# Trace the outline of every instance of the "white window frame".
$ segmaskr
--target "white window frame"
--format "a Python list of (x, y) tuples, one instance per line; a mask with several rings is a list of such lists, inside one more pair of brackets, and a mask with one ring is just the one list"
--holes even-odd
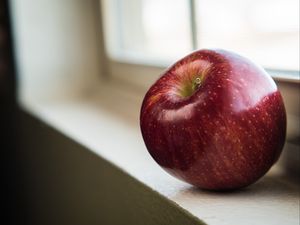
[[(152, 59), (138, 58), (134, 58), (126, 56), (121, 56), (116, 54), (114, 48), (113, 43), (115, 43), (115, 40), (107, 40), (108, 36), (104, 36), (104, 50), (105, 48), (104, 55), (106, 64), (105, 69), (108, 76), (113, 79), (121, 80), (139, 87), (146, 88), (150, 86), (169, 65), (170, 67), (170, 62), (166, 62), (156, 61)], [(287, 82), (299, 83), (299, 71), (277, 70), (278, 69), (265, 68), (273, 78), (275, 81), (280, 82), (282, 81)], [(111, 10), (106, 8), (110, 4), (106, 4), (106, 0), (100, 0), (101, 6), (101, 12), (103, 24), (103, 29), (111, 34), (115, 33), (113, 28), (112, 30), (111, 27), (116, 26), (117, 20), (107, 13), (107, 10)], [(196, 50), (198, 45), (197, 40), (197, 35), (195, 12), (195, 0), (188, 0), (189, 4), (190, 15), (190, 19), (191, 41), (193, 49)], [(113, 53), (113, 57), (110, 57), (108, 53), (108, 47)], [(115, 37), (118, 35), (110, 35), (109, 38)], [(107, 23), (108, 19), (110, 22), (109, 26)]]

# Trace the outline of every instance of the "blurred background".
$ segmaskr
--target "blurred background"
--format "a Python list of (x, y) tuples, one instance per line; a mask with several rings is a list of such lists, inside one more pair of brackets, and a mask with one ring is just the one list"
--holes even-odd
[(130, 61), (138, 60), (144, 63), (158, 61), (170, 63), (193, 50), (201, 48), (221, 48), (232, 50), (247, 56), (267, 68), (293, 70), (299, 70), (299, 1), (295, 0), (254, 0), (228, 0), (224, 1), (218, 0), (203, 0), (199, 1), (187, 0), (135, 0), (129, 1), (115, 0), (113, 1), (104, 1), (104, 10), (105, 32), (107, 51), (110, 57), (122, 60)]
[[(87, 155), (75, 144), (55, 132), (39, 122), (34, 113), (40, 109), (48, 111), (44, 106), (59, 103), (63, 105), (71, 99), (75, 101), (94, 95), (101, 95), (98, 107), (110, 107), (110, 111), (126, 120), (134, 128), (138, 127), (135, 114), (128, 109), (121, 110), (110, 105), (118, 91), (130, 92), (137, 102), (133, 108), (138, 110), (141, 99), (149, 86), (167, 66), (192, 51), (202, 48), (222, 48), (235, 51), (253, 60), (264, 67), (273, 76), (283, 95), (288, 115), (288, 150), (286, 167), (293, 173), (299, 173), (299, 167), (294, 166), (299, 163), (299, 113), (300, 109), (299, 76), (299, 0), (152, 0), (52, 0), (0, 0), (0, 119), (2, 188), (3, 224), (42, 224), (54, 224), (43, 220), (56, 217), (56, 212), (48, 209), (58, 207), (60, 214), (68, 207), (74, 206), (72, 202), (64, 202), (64, 195), (74, 183), (82, 170), (73, 168), (80, 164), (90, 166), (89, 173), (94, 174), (93, 169), (97, 168), (97, 164), (91, 164), (89, 160), (95, 156)], [(65, 188), (60, 197), (63, 206), (59, 207), (51, 200), (52, 194), (38, 204), (33, 204), (39, 195), (42, 199), (53, 183), (62, 181), (53, 179), (53, 174), (61, 173), (64, 168), (65, 157), (69, 160), (70, 169), (61, 175), (69, 176), (71, 180), (59, 187)], [(63, 158), (60, 152), (67, 147), (79, 152), (75, 157), (69, 150)], [(88, 218), (90, 209), (86, 209), (85, 214), (81, 219)], [(129, 103), (123, 101), (124, 108), (132, 108)], [(89, 224), (96, 224), (96, 220), (91, 220)], [(132, 118), (132, 124), (125, 114)], [(80, 213), (80, 207), (74, 210)], [(44, 211), (38, 208), (43, 205)], [(59, 193), (61, 189), (53, 189)], [(43, 203), (51, 203), (47, 207)], [(39, 212), (45, 213), (37, 216)]]

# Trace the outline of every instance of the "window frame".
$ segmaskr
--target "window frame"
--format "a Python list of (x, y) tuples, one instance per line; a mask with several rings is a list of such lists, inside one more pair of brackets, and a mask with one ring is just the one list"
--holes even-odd
[[(134, 58), (126, 55), (121, 56), (116, 54), (113, 46), (113, 41), (107, 41), (108, 37), (104, 35), (103, 40), (104, 53), (103, 56), (105, 60), (105, 69), (106, 75), (114, 80), (119, 80), (144, 89), (149, 87), (163, 72), (167, 67), (171, 66), (171, 63), (167, 61), (158, 61), (153, 59), (141, 58)], [(293, 70), (282, 70), (270, 68), (264, 68), (272, 77), (276, 82), (285, 82), (300, 83), (299, 71)], [(196, 24), (195, 0), (188, 0), (190, 18), (190, 22), (191, 40), (193, 51), (194, 51), (198, 48), (199, 44), (198, 44)], [(108, 26), (107, 19), (109, 16), (106, 9), (107, 5), (107, 0), (100, 0), (100, 6), (102, 26), (104, 33), (109, 32), (114, 32), (109, 27), (116, 23), (116, 21), (111, 22)], [(113, 49), (112, 58), (109, 54), (108, 48)], [(118, 36), (116, 35), (110, 35), (113, 36)], [(111, 17), (108, 19), (112, 19)]]

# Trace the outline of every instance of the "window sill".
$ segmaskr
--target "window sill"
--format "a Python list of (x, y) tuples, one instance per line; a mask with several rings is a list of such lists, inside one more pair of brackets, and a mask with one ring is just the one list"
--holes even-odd
[(188, 216), (190, 214), (210, 225), (219, 224), (299, 224), (299, 206), (298, 185), (290, 180), (278, 166), (274, 166), (268, 174), (254, 185), (240, 191), (231, 193), (213, 193), (202, 191), (175, 179), (159, 168), (146, 151), (139, 129), (138, 119), (139, 113), (139, 108), (142, 97), (123, 90), (121, 86), (114, 84), (105, 84), (95, 93), (74, 98), (41, 102), (25, 100), (21, 103), (23, 109), (87, 148), (117, 167), (143, 184), (148, 187), (149, 194), (156, 192), (173, 203)]

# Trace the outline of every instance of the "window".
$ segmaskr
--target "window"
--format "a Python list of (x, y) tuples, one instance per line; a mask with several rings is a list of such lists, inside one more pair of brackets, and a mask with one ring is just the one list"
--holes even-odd
[(293, 71), (299, 71), (299, 0), (293, 0), (191, 0), (103, 0), (103, 7), (105, 31), (106, 49), (110, 60), (133, 63), (159, 65), (167, 65), (193, 50), (203, 48), (222, 48), (232, 50), (252, 59), (266, 68), (278, 70)]

